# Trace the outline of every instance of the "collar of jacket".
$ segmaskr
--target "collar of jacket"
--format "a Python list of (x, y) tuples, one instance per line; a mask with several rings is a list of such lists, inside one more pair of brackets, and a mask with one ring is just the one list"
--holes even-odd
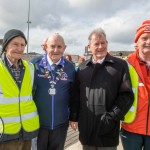
[[(5, 66), (8, 66), (7, 62), (6, 58), (7, 60), (6, 55), (6, 53), (5, 52), (1, 55), (1, 59)], [(24, 67), (22, 60), (23, 59), (18, 60), (21, 61), (21, 67)]]
[[(47, 54), (45, 54), (39, 64), (40, 66), (44, 68), (44, 63), (43, 59), (45, 59), (45, 62), (48, 63), (47, 58)], [(60, 63), (58, 65), (65, 67), (64, 66), (65, 60), (63, 56), (62, 55)]]
[(5, 55), (7, 54), (3, 53), (2, 52), (1, 58), (2, 62), (6, 65), (6, 56)]
[[(107, 53), (106, 57), (105, 58), (103, 63), (107, 62), (110, 63), (114, 63), (114, 57)], [(86, 64), (87, 66), (91, 64), (93, 64), (92, 57), (94, 56), (91, 56), (90, 59), (87, 60)]]

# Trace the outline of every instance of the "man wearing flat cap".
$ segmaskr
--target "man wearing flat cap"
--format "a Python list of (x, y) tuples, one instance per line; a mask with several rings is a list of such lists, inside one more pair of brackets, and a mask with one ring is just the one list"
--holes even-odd
[(31, 150), (31, 139), (37, 136), (39, 125), (39, 118), (37, 113), (37, 109), (32, 97), (32, 91), (34, 76), (34, 66), (30, 63), (22, 59), (21, 59), (27, 43), (26, 37), (22, 31), (14, 29), (12, 29), (5, 33), (2, 45), (2, 57), (0, 60), (0, 133), (1, 131), (0, 138), (0, 150)]
[(122, 124), (121, 139), (122, 137), (123, 146), (125, 150), (142, 150), (142, 149), (146, 150), (150, 150), (150, 20), (145, 20), (142, 24), (136, 31), (136, 33), (134, 41), (136, 45), (136, 51), (133, 53), (129, 55), (127, 60), (129, 64), (129, 69), (132, 82), (132, 87), (134, 94), (134, 102), (131, 108), (127, 114), (126, 114), (124, 122)]

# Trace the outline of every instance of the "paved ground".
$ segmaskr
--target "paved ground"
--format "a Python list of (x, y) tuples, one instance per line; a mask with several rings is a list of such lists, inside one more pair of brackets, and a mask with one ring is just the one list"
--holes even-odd
[[(78, 142), (72, 145), (65, 149), (68, 150), (82, 150), (82, 148), (80, 142), (78, 140)], [(120, 144), (117, 148), (117, 150), (123, 150), (121, 143)]]
[[(78, 132), (76, 131), (77, 132), (73, 131), (70, 127), (67, 134), (66, 144), (65, 142), (65, 150), (82, 150), (81, 144), (80, 143), (78, 139)], [(123, 150), (121, 143), (121, 140), (120, 143), (117, 149), (118, 150)]]

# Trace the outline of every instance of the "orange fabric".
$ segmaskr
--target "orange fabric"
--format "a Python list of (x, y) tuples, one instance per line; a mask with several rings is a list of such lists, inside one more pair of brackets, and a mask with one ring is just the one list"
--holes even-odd
[(147, 135), (150, 135), (150, 112), (148, 112), (149, 106), (150, 88), (150, 76), (147, 70), (146, 65), (146, 64), (140, 61), (138, 57), (138, 50), (136, 50), (136, 52), (132, 54), (128, 57), (128, 61), (136, 70), (139, 76), (139, 84), (144, 86), (139, 86), (138, 89), (138, 103), (136, 116), (135, 120), (131, 123), (122, 123), (122, 127), (126, 130), (130, 132)]
[(141, 35), (144, 33), (150, 33), (150, 20), (145, 20), (142, 24), (136, 31), (136, 33), (134, 41), (136, 43)]

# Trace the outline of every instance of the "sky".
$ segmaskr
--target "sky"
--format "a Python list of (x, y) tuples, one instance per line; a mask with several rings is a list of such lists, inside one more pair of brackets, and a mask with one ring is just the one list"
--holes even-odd
[(88, 44), (88, 36), (92, 30), (98, 27), (103, 28), (106, 33), (108, 42), (108, 50), (115, 51), (129, 51), (134, 50), (134, 38), (136, 30), (142, 23), (145, 20), (150, 19), (150, 2), (147, 0), (30, 0), (30, 10), (29, 21), (31, 21), (28, 29), (28, 24), (29, 0), (0, 0), (0, 38), (1, 40), (6, 32), (11, 29), (19, 29), (23, 31), (27, 38), (29, 30), (28, 52), (43, 53), (41, 46), (42, 40), (47, 37), (52, 35), (54, 33), (58, 33), (63, 36), (67, 47), (65, 52), (70, 54), (77, 55), (84, 55), (85, 48)]

